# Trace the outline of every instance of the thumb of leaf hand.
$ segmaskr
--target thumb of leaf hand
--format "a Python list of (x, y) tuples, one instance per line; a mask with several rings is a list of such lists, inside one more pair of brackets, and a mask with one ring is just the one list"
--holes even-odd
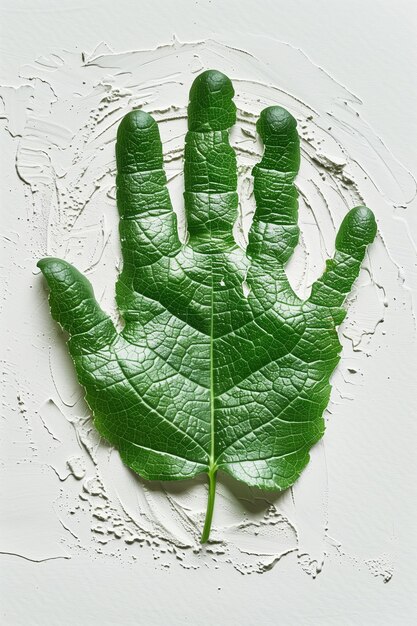
[(50, 257), (40, 260), (37, 264), (46, 280), (50, 290), (49, 302), (52, 316), (70, 335), (69, 347), (72, 354), (79, 354), (96, 351), (109, 344), (113, 341), (116, 335), (116, 330), (109, 316), (104, 313), (95, 299), (93, 289), (88, 279), (70, 264), (60, 259)]

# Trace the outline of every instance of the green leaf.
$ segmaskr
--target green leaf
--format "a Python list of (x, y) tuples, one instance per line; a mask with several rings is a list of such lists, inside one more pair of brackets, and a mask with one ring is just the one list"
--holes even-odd
[[(310, 298), (302, 301), (293, 291), (283, 270), (298, 241), (296, 177), (301, 157), (295, 119), (284, 109), (275, 105), (262, 111), (257, 127), (265, 147), (263, 158), (253, 171), (257, 207), (246, 251), (236, 245), (232, 233), (238, 207), (236, 157), (229, 143), (229, 130), (236, 118), (232, 82), (218, 71), (210, 70), (198, 76), (191, 87), (185, 151), (185, 203), (190, 238), (184, 246), (178, 239), (176, 218), (167, 192), (159, 130), (152, 116), (140, 110), (131, 111), (120, 123), (117, 138), (117, 188), (123, 268), (116, 285), (117, 302), (126, 325), (119, 334), (95, 300), (89, 281), (64, 260), (45, 258), (38, 263), (49, 285), (51, 314), (70, 335), (68, 346), (99, 433), (118, 449), (124, 462), (144, 478), (152, 480), (178, 480), (209, 473), (209, 500), (202, 541), (209, 539), (217, 472), (221, 470), (250, 485), (269, 490), (283, 490), (293, 484), (308, 461), (311, 447), (324, 433), (323, 413), (330, 396), (329, 378), (338, 362), (341, 348), (336, 329), (346, 314), (341, 306), (359, 272), (367, 246), (377, 234), (374, 216), (367, 207), (356, 207), (345, 216), (336, 239), (336, 254), (312, 289)], [(243, 281), (250, 287), (245, 296)]]

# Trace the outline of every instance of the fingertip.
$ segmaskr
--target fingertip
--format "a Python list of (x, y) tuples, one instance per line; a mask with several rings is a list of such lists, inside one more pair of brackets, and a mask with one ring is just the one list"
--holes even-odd
[(262, 110), (259, 118), (257, 122), (257, 130), (259, 134), (264, 142), (274, 135), (282, 136), (284, 134), (287, 136), (296, 133), (296, 128), (297, 124), (296, 119), (292, 116), (290, 112), (282, 107), (275, 105)]
[(120, 122), (117, 132), (117, 142), (123, 142), (128, 138), (147, 131), (155, 125), (156, 132), (158, 132), (157, 125), (152, 115), (140, 109), (134, 109), (125, 115)]
[(231, 127), (235, 123), (236, 117), (236, 107), (233, 101), (234, 91), (232, 82), (226, 75), (219, 71), (211, 69), (203, 72), (196, 77), (191, 87), (189, 99), (188, 116), (189, 130), (200, 132), (220, 130), (225, 130)]
[[(295, 176), (299, 169), (300, 165), (300, 142), (297, 130), (297, 124), (296, 120), (291, 113), (282, 107), (276, 105), (263, 109), (257, 122), (256, 127), (264, 145), (264, 153), (261, 161), (259, 167), (269, 170), (285, 173)], [(258, 170), (258, 166), (255, 166), (254, 173)]]
[(196, 77), (192, 84), (190, 91), (190, 99), (198, 95), (203, 89), (207, 93), (215, 96), (222, 97), (227, 96), (231, 98), (233, 97), (234, 93), (232, 82), (228, 76), (217, 70), (211, 69), (203, 72)]
[(158, 125), (152, 116), (148, 113), (140, 109), (134, 109), (124, 116), (119, 125), (117, 133), (116, 150), (116, 158), (118, 174), (132, 174), (161, 168), (163, 161), (162, 150)]
[(61, 259), (53, 257), (46, 257), (41, 259), (37, 262), (37, 266), (45, 277), (56, 274), (60, 273), (64, 270), (68, 269), (69, 264)]
[(65, 291), (71, 287), (76, 283), (81, 287), (89, 292), (92, 289), (88, 279), (71, 264), (62, 259), (51, 257), (45, 257), (37, 262), (37, 266), (41, 271), (50, 289), (59, 292)]
[(139, 130), (144, 130), (151, 127), (152, 125), (157, 124), (151, 114), (141, 109), (134, 109), (125, 115), (120, 122), (118, 132), (130, 131)]
[(336, 248), (341, 251), (349, 252), (353, 254), (358, 247), (362, 247), (371, 244), (375, 238), (377, 230), (377, 226), (374, 214), (367, 206), (357, 206), (349, 211), (345, 217), (340, 227), (336, 240)]
[(47, 265), (48, 257), (47, 259), (46, 257), (41, 259), (36, 263), (36, 267), (38, 267), (41, 271), (43, 273), (46, 263)]
[(363, 236), (366, 240), (366, 243), (371, 243), (375, 238), (377, 230), (377, 226), (374, 213), (367, 206), (358, 206), (350, 210), (349, 214), (351, 223), (351, 227), (357, 231), (362, 231)]
[(52, 257), (47, 257), (38, 261), (37, 264), (44, 276), (49, 290), (49, 303), (52, 316), (70, 335), (69, 345), (71, 354), (79, 354), (80, 352), (97, 350), (104, 346), (110, 344), (116, 333), (114, 326), (110, 319), (101, 309), (94, 297), (92, 285), (74, 266), (64, 260)]

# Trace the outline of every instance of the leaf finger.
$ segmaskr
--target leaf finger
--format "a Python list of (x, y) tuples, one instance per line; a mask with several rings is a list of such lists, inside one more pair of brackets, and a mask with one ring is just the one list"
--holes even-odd
[(46, 280), (50, 290), (49, 301), (52, 317), (70, 334), (69, 347), (71, 355), (97, 351), (112, 342), (116, 336), (116, 331), (110, 318), (100, 307), (95, 298), (91, 284), (77, 269), (70, 264), (62, 260), (54, 258), (45, 258), (39, 261), (37, 265), (41, 270)]
[(178, 238), (176, 216), (173, 210), (166, 185), (167, 181), (163, 166), (162, 146), (158, 126), (152, 116), (142, 110), (133, 110), (124, 117), (118, 128), (116, 148), (117, 174), (117, 201), (120, 217), (119, 227), (124, 265), (125, 278), (132, 277), (136, 267), (147, 265), (178, 250), (180, 243)]
[(253, 168), (254, 192), (256, 203), (256, 210), (249, 237), (248, 253), (252, 258), (261, 257), (265, 255), (275, 257), (283, 264), (288, 260), (298, 242), (299, 230), (297, 223), (298, 213), (298, 195), (294, 182), (299, 169), (300, 159), (299, 137), (296, 128), (296, 121), (289, 112), (278, 106), (273, 106), (263, 110), (257, 123), (257, 129), (265, 147), (262, 160)]
[(326, 261), (326, 268), (323, 274), (313, 285), (309, 301), (315, 304), (327, 306), (340, 306), (351, 289), (354, 282), (358, 276), (362, 262), (364, 258), (367, 246), (374, 241), (377, 230), (374, 214), (370, 209), (364, 206), (359, 206), (350, 210), (345, 217), (339, 229), (336, 239), (336, 249), (334, 257)]
[(209, 252), (214, 248), (223, 248), (234, 244), (232, 228), (237, 216), (238, 197), (236, 192), (237, 184), (236, 156), (229, 142), (229, 129), (236, 121), (236, 107), (233, 101), (234, 90), (230, 79), (218, 71), (208, 70), (197, 77), (191, 87), (188, 111), (188, 132), (186, 136), (184, 178), (185, 176), (185, 190), (184, 197), (191, 245), (202, 252)]

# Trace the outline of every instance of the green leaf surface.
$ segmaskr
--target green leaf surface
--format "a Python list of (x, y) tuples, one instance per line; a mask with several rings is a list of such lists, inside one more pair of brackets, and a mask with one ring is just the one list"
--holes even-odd
[[(218, 469), (249, 485), (269, 490), (283, 490), (293, 484), (309, 460), (309, 449), (324, 435), (323, 413), (330, 397), (330, 377), (339, 360), (341, 348), (336, 329), (344, 317), (343, 302), (359, 272), (367, 245), (373, 241), (377, 230), (373, 213), (364, 206), (353, 208), (344, 218), (336, 239), (336, 251), (307, 300), (301, 300), (292, 289), (283, 270), (298, 241), (296, 176), (300, 165), (300, 151), (295, 119), (284, 109), (275, 105), (262, 111), (256, 127), (265, 146), (263, 158), (253, 169), (256, 210), (246, 251), (236, 245), (232, 232), (238, 208), (236, 156), (229, 142), (229, 130), (236, 118), (232, 82), (219, 71), (209, 70), (198, 76), (191, 87), (185, 150), (185, 204), (189, 236), (186, 244), (181, 244), (167, 188), (159, 130), (153, 118), (142, 110), (133, 110), (121, 121), (117, 136), (117, 201), (119, 210), (123, 268), (116, 285), (117, 303), (125, 325), (120, 334), (95, 300), (90, 282), (64, 259), (44, 258), (38, 264), (49, 284), (51, 314), (69, 334), (69, 350), (99, 433), (118, 449), (124, 462), (142, 477), (152, 480), (178, 480), (209, 473), (209, 500), (202, 542), (209, 538)], [(244, 293), (244, 280), (250, 293)]]

